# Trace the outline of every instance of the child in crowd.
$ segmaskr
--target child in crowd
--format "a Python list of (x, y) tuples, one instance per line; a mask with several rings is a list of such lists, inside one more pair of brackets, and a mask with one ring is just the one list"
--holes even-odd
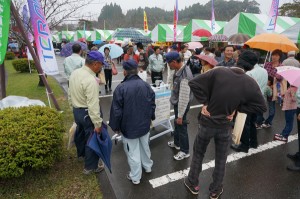
[(286, 142), (288, 141), (288, 137), (291, 132), (293, 128), (294, 118), (295, 113), (296, 115), (297, 107), (297, 102), (296, 97), (297, 87), (291, 85), (286, 92), (283, 99), (283, 104), (282, 109), (285, 113), (285, 117), (286, 123), (285, 127), (282, 132), (281, 134), (275, 134), (274, 139), (275, 140)]
[[(264, 97), (267, 102), (269, 109), (269, 114), (272, 118), (273, 112), (272, 106), (271, 102), (272, 104), (273, 90), (273, 80), (274, 78), (270, 76), (268, 78), (267, 88), (266, 86), (264, 93)], [(257, 114), (257, 123), (256, 128), (258, 129), (262, 129), (262, 126), (264, 122), (264, 119), (263, 114)]]

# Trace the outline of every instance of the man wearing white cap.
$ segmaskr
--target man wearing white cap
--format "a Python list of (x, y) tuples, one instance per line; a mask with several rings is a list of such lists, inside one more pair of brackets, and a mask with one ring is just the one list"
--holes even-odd
[(295, 51), (289, 51), (287, 55), (289, 57), (282, 62), (282, 65), (287, 66), (292, 66), (300, 68), (300, 64), (298, 60), (295, 59)]

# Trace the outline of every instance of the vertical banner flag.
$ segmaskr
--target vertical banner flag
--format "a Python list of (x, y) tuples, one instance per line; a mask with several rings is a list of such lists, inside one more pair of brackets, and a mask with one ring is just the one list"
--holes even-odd
[(49, 75), (55, 75), (59, 73), (52, 42), (52, 37), (50, 33), (48, 25), (41, 6), (40, 0), (28, 0), (28, 4), (30, 12), (31, 20), (37, 51), (39, 57), (40, 63), (44, 72)]
[(276, 27), (276, 24), (278, 13), (279, 0), (273, 0), (272, 3), (269, 14), (268, 19), (266, 22), (265, 26), (265, 30), (268, 32), (274, 32)]
[(176, 4), (174, 8), (174, 26), (173, 30), (174, 34), (174, 38), (173, 41), (176, 42), (177, 36), (177, 29), (178, 15), (178, 0), (176, 0)]
[(215, 21), (214, 6), (214, 0), (212, 0), (212, 8), (211, 23), (211, 33), (214, 34), (215, 34)]
[(0, 64), (3, 64), (3, 60), (4, 61), (7, 49), (7, 46), (9, 34), (10, 13), (10, 0), (0, 0)]
[(144, 10), (144, 32), (146, 32), (147, 34), (148, 30), (148, 25), (146, 12)]
[(30, 29), (29, 26), (29, 19), (27, 5), (25, 5), (24, 4), (22, 13), (23, 19), (23, 24), (26, 32), (27, 30), (28, 34), (28, 38), (31, 43), (33, 41), (33, 37), (29, 30)]

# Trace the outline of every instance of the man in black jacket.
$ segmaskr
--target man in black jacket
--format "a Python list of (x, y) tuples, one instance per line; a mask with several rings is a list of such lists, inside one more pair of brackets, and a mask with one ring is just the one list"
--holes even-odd
[(265, 102), (259, 87), (254, 79), (245, 74), (245, 71), (251, 70), (258, 61), (256, 54), (251, 51), (245, 51), (240, 56), (236, 67), (226, 68), (228, 67), (218, 67), (204, 74), (199, 75), (190, 81), (189, 84), (195, 97), (200, 103), (204, 105), (201, 112), (201, 116), (199, 120), (199, 130), (194, 143), (193, 152), (193, 156), (188, 176), (185, 180), (184, 183), (193, 194), (198, 194), (199, 190), (198, 184), (199, 182), (198, 178), (200, 173), (202, 170), (202, 162), (207, 147), (211, 139), (213, 138), (215, 142), (215, 168), (213, 174), (213, 183), (209, 186), (210, 194), (210, 199), (219, 198), (223, 191), (222, 183), (225, 171), (225, 166), (227, 158), (227, 153), (231, 140), (231, 134), (232, 128), (230, 123), (236, 111), (247, 113), (264, 113), (267, 109)]
[(117, 133), (122, 133), (124, 150), (127, 156), (129, 167), (130, 165), (130, 171), (127, 177), (134, 184), (139, 184), (142, 174), (142, 166), (148, 174), (149, 172), (150, 174), (153, 162), (150, 158), (151, 154), (149, 146), (149, 133), (151, 120), (155, 120), (155, 94), (150, 85), (143, 81), (137, 74), (137, 69), (138, 65), (135, 60), (131, 59), (123, 63), (124, 75), (125, 77), (123, 81), (118, 85), (113, 94), (113, 99), (111, 107), (109, 124), (113, 131)]

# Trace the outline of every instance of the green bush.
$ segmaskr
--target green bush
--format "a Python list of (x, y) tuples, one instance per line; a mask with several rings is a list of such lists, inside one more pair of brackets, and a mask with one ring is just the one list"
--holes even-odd
[(56, 161), (62, 157), (63, 138), (63, 134), (65, 131), (61, 115), (56, 111), (48, 107), (34, 106), (28, 107), (0, 109), (0, 178), (7, 178), (18, 177), (24, 174), (24, 171), (31, 169), (45, 169), (51, 167)]
[[(22, 73), (30, 72), (29, 68), (28, 59), (26, 58), (21, 58), (23, 59), (14, 60), (12, 63), (15, 70)], [(31, 70), (35, 70), (35, 66), (34, 61), (30, 60), (30, 64)]]
[(15, 58), (15, 54), (12, 52), (7, 51), (9, 52), (6, 53), (5, 60), (13, 60)]

